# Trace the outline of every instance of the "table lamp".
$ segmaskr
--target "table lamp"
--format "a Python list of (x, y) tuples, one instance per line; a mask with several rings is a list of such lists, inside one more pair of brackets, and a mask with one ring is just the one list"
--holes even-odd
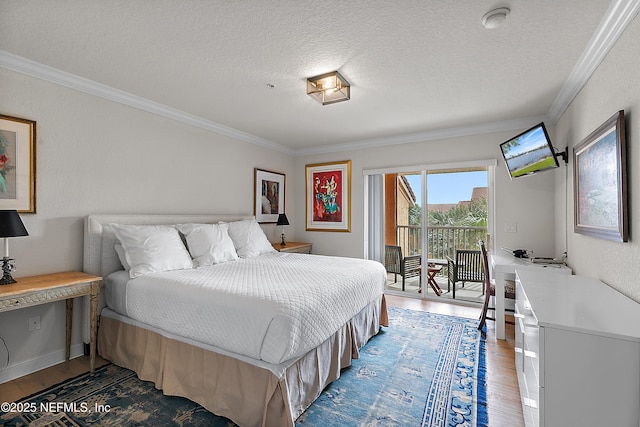
[(11, 284), (16, 282), (11, 275), (11, 272), (15, 267), (12, 261), (15, 261), (9, 257), (9, 245), (8, 241), (10, 237), (28, 236), (28, 233), (21, 220), (16, 210), (0, 210), (0, 237), (5, 239), (4, 244), (4, 256), (2, 259), (2, 265), (3, 275), (0, 281), (0, 285), (4, 285)]
[(277, 224), (275, 225), (279, 226), (283, 226), (282, 229), (282, 235), (281, 246), (285, 246), (286, 245), (285, 241), (284, 226), (290, 225), (286, 215), (285, 213), (282, 213), (278, 215)]

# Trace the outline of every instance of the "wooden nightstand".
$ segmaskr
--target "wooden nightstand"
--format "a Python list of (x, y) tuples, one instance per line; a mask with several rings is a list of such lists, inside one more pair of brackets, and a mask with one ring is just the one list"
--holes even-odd
[(285, 246), (283, 246), (279, 243), (272, 243), (273, 247), (280, 252), (295, 253), (301, 253), (310, 254), (312, 250), (312, 243), (296, 242), (287, 242)]
[(0, 312), (8, 311), (61, 300), (66, 300), (66, 360), (70, 359), (71, 332), (72, 328), (73, 298), (86, 295), (90, 295), (90, 370), (93, 371), (95, 366), (97, 315), (98, 297), (102, 278), (82, 272), (72, 271), (19, 278), (15, 279), (18, 283), (0, 286)]

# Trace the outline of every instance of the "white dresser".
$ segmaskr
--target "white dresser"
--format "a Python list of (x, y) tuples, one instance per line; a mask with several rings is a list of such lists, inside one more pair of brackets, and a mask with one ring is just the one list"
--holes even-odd
[(526, 426), (558, 427), (563, 426), (597, 427), (601, 426), (636, 427), (640, 426), (640, 305), (597, 279), (588, 277), (552, 274), (542, 271), (516, 270), (516, 364)]

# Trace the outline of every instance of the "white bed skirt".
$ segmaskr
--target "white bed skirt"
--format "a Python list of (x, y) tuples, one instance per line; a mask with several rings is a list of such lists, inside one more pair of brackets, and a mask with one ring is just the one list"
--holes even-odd
[(98, 352), (104, 358), (118, 365), (135, 371), (141, 380), (152, 381), (164, 394), (186, 397), (216, 414), (230, 419), (240, 426), (282, 426), (293, 427), (295, 421), (311, 404), (328, 384), (339, 378), (341, 369), (351, 366), (351, 358), (358, 358), (359, 350), (370, 338), (379, 332), (380, 326), (388, 326), (388, 320), (385, 300), (383, 294), (379, 299), (363, 309), (326, 341), (297, 360), (284, 369), (280, 366), (266, 367), (264, 362), (253, 363), (206, 349), (193, 343), (187, 343), (170, 334), (159, 333), (143, 326), (120, 320), (118, 315), (106, 309), (101, 317), (98, 335)]

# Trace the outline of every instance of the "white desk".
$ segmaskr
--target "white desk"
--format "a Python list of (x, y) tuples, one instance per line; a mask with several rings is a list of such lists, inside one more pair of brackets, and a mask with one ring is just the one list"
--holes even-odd
[(504, 299), (505, 280), (515, 280), (515, 273), (516, 269), (536, 269), (534, 270), (544, 269), (561, 274), (572, 274), (571, 269), (564, 265), (560, 264), (536, 264), (531, 262), (527, 259), (517, 258), (499, 250), (494, 253), (489, 254), (492, 272), (495, 283), (496, 338), (505, 340), (505, 297)]

